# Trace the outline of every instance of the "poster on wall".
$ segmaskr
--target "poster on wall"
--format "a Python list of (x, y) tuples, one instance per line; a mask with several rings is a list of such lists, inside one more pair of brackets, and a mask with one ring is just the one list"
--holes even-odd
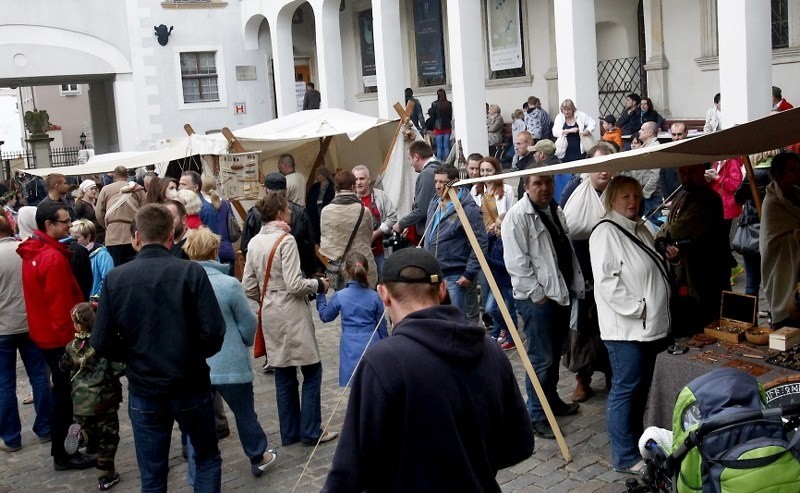
[(520, 5), (519, 0), (487, 0), (487, 14), (490, 69), (496, 71), (521, 68), (523, 65), (520, 12)]
[(306, 91), (306, 82), (302, 81), (296, 81), (295, 83), (296, 99), (297, 111), (303, 111), (303, 107)]
[[(417, 68), (418, 78), (422, 81), (442, 81), (434, 83), (444, 83), (446, 79), (445, 66), (441, 4), (440, 0), (414, 0), (413, 6)], [(419, 85), (430, 85), (430, 83), (424, 84)]]
[(361, 53), (361, 70), (364, 87), (373, 87), (377, 86), (374, 43), (373, 28), (372, 9), (359, 12), (359, 29)]

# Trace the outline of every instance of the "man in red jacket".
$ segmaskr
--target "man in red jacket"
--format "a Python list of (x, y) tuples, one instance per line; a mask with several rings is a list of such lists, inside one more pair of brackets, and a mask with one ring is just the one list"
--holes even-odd
[(59, 370), (59, 363), (65, 351), (65, 346), (74, 338), (74, 329), (70, 314), (73, 307), (84, 299), (72, 271), (69, 260), (71, 253), (65, 245), (57, 241), (69, 235), (71, 220), (67, 207), (58, 203), (46, 203), (37, 208), (36, 215), (37, 229), (32, 237), (25, 241), (17, 248), (17, 252), (23, 260), (22, 279), (30, 337), (42, 350), (52, 374), (52, 398), (53, 406), (51, 432), (51, 452), (56, 470), (83, 469), (95, 466), (96, 458), (77, 453), (69, 457), (64, 450), (64, 440), (73, 418), (69, 376)]

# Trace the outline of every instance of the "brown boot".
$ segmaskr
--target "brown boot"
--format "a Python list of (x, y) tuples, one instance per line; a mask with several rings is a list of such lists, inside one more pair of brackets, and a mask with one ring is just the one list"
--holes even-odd
[(590, 379), (580, 374), (577, 374), (576, 377), (577, 384), (575, 389), (571, 395), (571, 400), (574, 402), (583, 402), (587, 400), (594, 395), (594, 393), (590, 386)]

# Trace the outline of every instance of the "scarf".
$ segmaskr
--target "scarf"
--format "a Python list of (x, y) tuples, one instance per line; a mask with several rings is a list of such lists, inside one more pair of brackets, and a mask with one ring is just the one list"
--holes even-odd
[(279, 229), (287, 233), (291, 233), (291, 229), (289, 225), (285, 222), (280, 220), (274, 220), (266, 223), (266, 226), (272, 227), (278, 229)]

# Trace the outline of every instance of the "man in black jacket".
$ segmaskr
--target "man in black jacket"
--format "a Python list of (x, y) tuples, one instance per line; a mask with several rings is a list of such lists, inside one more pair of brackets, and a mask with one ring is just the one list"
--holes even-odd
[[(315, 272), (314, 234), (308, 214), (304, 207), (293, 202), (289, 201), (289, 206), (291, 210), (291, 222), (290, 227), (292, 236), (295, 238), (300, 256), (301, 270), (305, 276), (309, 278), (313, 276)], [(252, 207), (248, 212), (245, 222), (240, 242), (241, 253), (246, 257), (248, 244), (252, 238), (260, 232), (262, 225), (260, 215), (256, 207)], [(264, 187), (265, 193), (286, 192), (287, 184), (285, 176), (280, 173), (271, 173), (265, 178)]]
[(442, 272), (435, 258), (423, 249), (407, 248), (394, 253), (387, 259), (378, 292), (395, 326), (392, 336), (380, 341), (367, 351), (355, 373), (343, 429), (323, 492), (398, 491), (471, 491), (500, 492), (495, 476), (497, 472), (529, 457), (533, 453), (534, 439), (531, 423), (510, 363), (496, 342), (491, 339), (482, 325), (468, 322), (458, 307), (440, 305), (447, 292)]
[(111, 271), (103, 283), (97, 315), (90, 342), (98, 354), (110, 360), (125, 362), (129, 387), (129, 409), (143, 491), (162, 491), (167, 483), (169, 443), (175, 419), (194, 445), (197, 470), (194, 487), (201, 491), (220, 491), (221, 475), (221, 458), (217, 443), (209, 370), (206, 359), (221, 350), (225, 332), (225, 323), (212, 287), (204, 270), (199, 264), (172, 256), (169, 251), (174, 238), (173, 216), (163, 204), (148, 204), (136, 213), (136, 238), (143, 246), (134, 260)]

